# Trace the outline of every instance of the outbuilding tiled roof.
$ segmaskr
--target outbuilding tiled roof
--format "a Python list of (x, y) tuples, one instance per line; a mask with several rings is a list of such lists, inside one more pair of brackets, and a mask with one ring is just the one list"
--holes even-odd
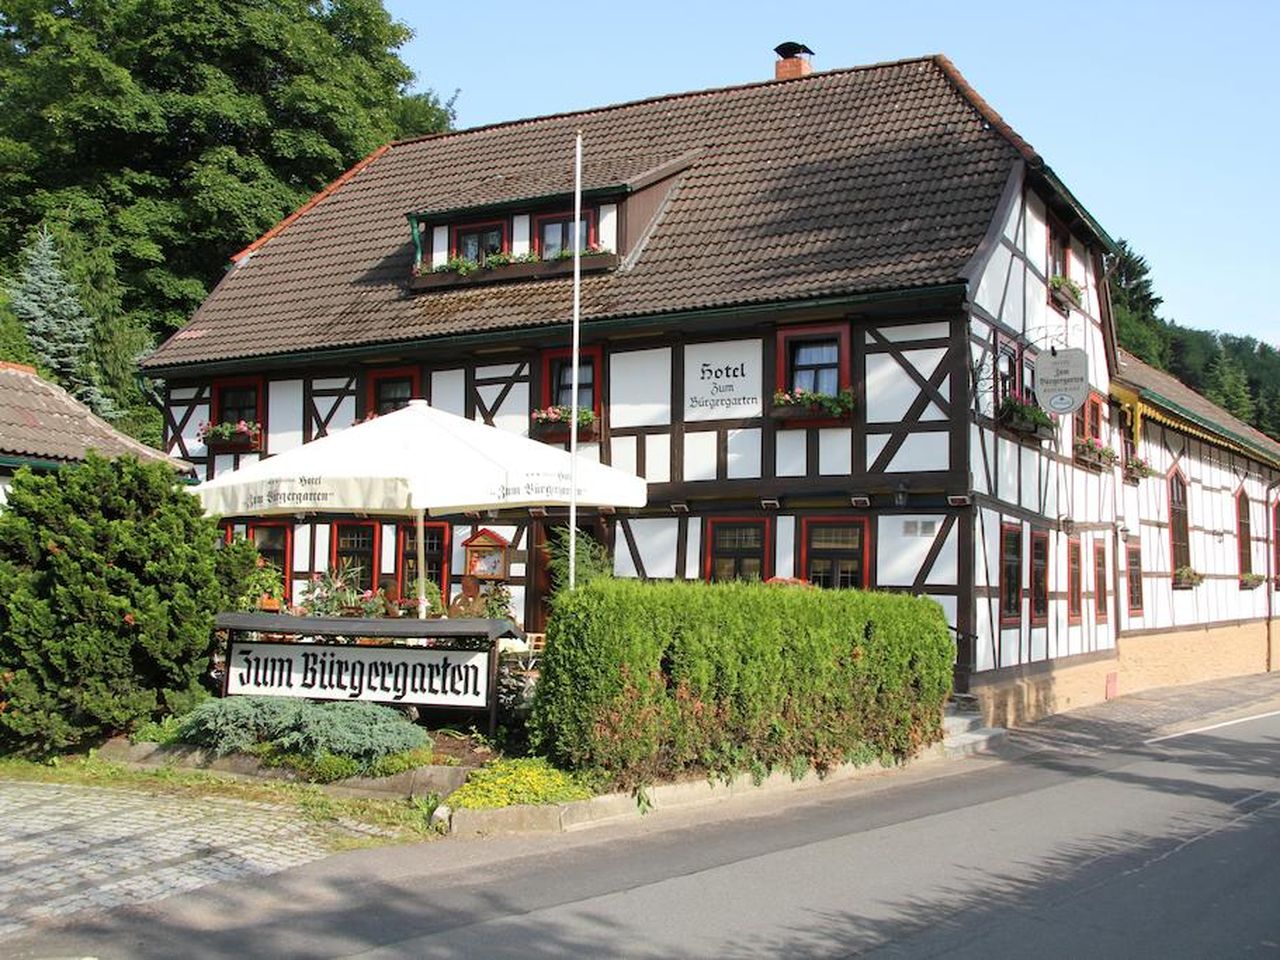
[(1268, 457), (1274, 463), (1280, 463), (1280, 443), (1248, 424), (1240, 420), (1189, 387), (1172, 375), (1152, 367), (1126, 351), (1119, 350), (1119, 367), (1114, 379), (1136, 391), (1144, 402), (1191, 422), (1228, 441), (1240, 444)]
[(583, 283), (583, 322), (942, 285), (956, 281), (988, 228), (1014, 162), (1040, 159), (977, 97), (945, 58), (932, 57), (680, 95), (445, 134), (390, 145), (250, 250), (184, 327), (143, 364), (166, 370), (195, 363), (562, 323), (570, 316), (569, 283), (546, 279), (412, 294), (407, 285), (414, 254), (406, 215), (561, 193), (571, 189), (574, 132), (583, 131), (586, 188), (624, 185), (685, 156), (678, 182), (641, 250), (615, 272)]
[(0, 456), (12, 461), (78, 462), (84, 459), (91, 448), (106, 457), (129, 455), (141, 460), (166, 462), (181, 472), (190, 469), (190, 464), (171, 458), (117, 431), (58, 386), (40, 378), (31, 367), (0, 361)]

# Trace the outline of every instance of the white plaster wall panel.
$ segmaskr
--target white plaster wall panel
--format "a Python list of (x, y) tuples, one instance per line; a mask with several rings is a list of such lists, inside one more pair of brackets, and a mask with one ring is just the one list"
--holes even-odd
[(311, 581), (309, 577), (305, 578), (295, 578), (290, 579), (291, 601), (295, 606), (305, 595)]
[(450, 570), (455, 572), (452, 578), (455, 584), (460, 581), (460, 574), (465, 568), (465, 552), (463, 548), (464, 541), (470, 538), (475, 530), (469, 525), (453, 526), (451, 534), (451, 555)]
[(475, 378), (480, 380), (515, 377), (523, 364), (509, 362), (479, 366), (475, 369)]
[[(933, 568), (925, 582), (927, 586), (941, 586), (946, 585), (953, 586), (958, 584), (959, 538), (960, 523), (958, 522), (953, 525), (944, 542), (941, 550), (935, 560)], [(939, 526), (943, 520), (937, 517)]]
[(234, 455), (218, 454), (214, 456), (214, 475), (217, 476), (230, 472), (235, 468), (235, 459)]
[(1002, 668), (1015, 665), (1022, 663), (1021, 650), (1021, 631), (1014, 628), (1000, 628), (999, 635), (1000, 657), (999, 663)]
[(668, 347), (650, 350), (619, 352), (610, 354), (609, 416), (611, 427), (618, 428), (666, 425), (671, 422), (671, 351)]
[(684, 440), (684, 481), (716, 480), (716, 453), (716, 433), (712, 431), (686, 432)]
[(447, 225), (433, 227), (431, 243), (431, 262), (433, 267), (446, 265), (449, 257), (449, 233)]
[[(198, 436), (200, 425), (210, 420), (210, 405), (207, 401), (196, 405), (194, 411), (181, 433), (184, 446), (190, 456), (203, 456), (208, 453), (204, 443)], [(170, 414), (174, 419), (174, 423), (180, 423), (187, 410), (186, 405), (170, 405)]]
[(614, 436), (611, 440), (611, 465), (619, 469), (638, 475), (637, 442), (638, 438), (634, 436)]
[(342, 390), (346, 388), (349, 381), (349, 377), (329, 377), (327, 378), (317, 378), (312, 381), (312, 385), (313, 389), (326, 391), (335, 390)]
[[(912, 365), (920, 376), (926, 379), (930, 378), (943, 360), (947, 352), (946, 348), (928, 348), (930, 349), (903, 350), (904, 359)], [(910, 377), (904, 370), (902, 375)]]
[(509, 608), (512, 618), (517, 625), (523, 628), (523, 613), (525, 609), (526, 597), (526, 587), (523, 585), (510, 585), (508, 588), (510, 595), (510, 601)]
[(796, 577), (794, 551), (796, 522), (794, 517), (788, 516), (779, 516), (776, 521), (775, 528), (776, 541), (774, 575), (780, 577)]
[(169, 396), (172, 401), (189, 401), (197, 395), (198, 387), (174, 387), (169, 392)]
[(461, 416), (465, 415), (465, 388), (466, 378), (464, 369), (435, 371), (431, 375), (431, 405), (435, 408)]
[(1035, 509), (1039, 507), (1040, 472), (1039, 467), (1042, 459), (1039, 452), (1039, 447), (1029, 447), (1017, 444), (1021, 466), (1021, 483), (1019, 497), (1019, 503), (1030, 509)]
[(876, 462), (880, 454), (888, 443), (890, 438), (890, 434), (868, 434), (866, 438), (866, 462), (868, 469)]
[(1044, 203), (1041, 198), (1033, 193), (1026, 194), (1026, 216), (1025, 220), (1026, 238), (1025, 251), (1031, 263), (1035, 265), (1041, 274), (1047, 274), (1047, 250), (1048, 240), (1046, 212)]
[(527, 255), (531, 248), (530, 225), (530, 217), (526, 214), (513, 216), (512, 225), (511, 254), (515, 256)]
[(665, 483), (671, 480), (671, 440), (669, 435), (663, 434), (652, 434), (644, 436), (645, 450), (645, 476), (647, 481), (655, 483)]
[(993, 645), (993, 629), (990, 606), (981, 602), (975, 605), (975, 668), (978, 672), (994, 669), (996, 665), (995, 651)]
[[(631, 530), (647, 576), (651, 578), (674, 578), (676, 571), (676, 553), (678, 534), (678, 520), (675, 516), (667, 518), (635, 519), (630, 521)], [(620, 546), (626, 552), (624, 543)]]
[(948, 469), (950, 465), (949, 433), (916, 433), (908, 436), (888, 465), (886, 472), (940, 471)]
[(351, 427), (354, 423), (356, 418), (356, 402), (354, 396), (347, 396), (340, 399), (325, 431), (327, 435), (333, 435)]
[(1000, 317), (1002, 321), (1017, 331), (1022, 331), (1025, 311), (1025, 267), (1021, 261), (1015, 261), (1011, 267), (1003, 301)]
[(309, 524), (299, 524), (294, 525), (293, 536), (292, 572), (310, 572), (311, 529)]
[(627, 578), (637, 578), (639, 574), (621, 531), (619, 531), (615, 542), (613, 572), (616, 577)]
[[(990, 385), (993, 381), (993, 370), (994, 360), (990, 350), (985, 350), (981, 344), (970, 342), (970, 365), (975, 370), (978, 384)], [(974, 398), (977, 412), (986, 416), (992, 416), (994, 412), (994, 391), (990, 389), (978, 389)]]
[[(950, 325), (945, 322), (929, 322), (925, 323), (880, 327), (877, 331), (881, 337), (888, 341), (898, 343), (919, 340), (948, 338), (950, 334)], [(868, 335), (868, 343), (873, 341)]]
[(781, 477), (804, 476), (807, 471), (807, 430), (783, 430), (775, 433), (775, 475)]
[[(940, 421), (949, 419), (948, 415), (935, 403), (930, 401), (920, 418), (923, 421)], [(951, 379), (949, 374), (939, 383), (938, 392), (943, 398), (950, 399)]]
[(990, 458), (991, 444), (994, 440), (993, 432), (981, 429), (975, 424), (970, 424), (970, 431), (970, 470), (972, 485), (975, 492), (982, 494), (990, 493), (987, 483), (987, 469), (984, 465), (984, 457)]
[(1062, 468), (1057, 462), (1046, 458), (1041, 465), (1044, 472), (1044, 514), (1053, 520), (1063, 513), (1060, 495)]
[(303, 407), (303, 384), (301, 380), (269, 381), (267, 392), (267, 424), (268, 430), (266, 450), (272, 454), (278, 454), (302, 445), (303, 439), (302, 421)]
[(529, 392), (529, 383), (515, 383), (493, 419), (493, 425), (500, 430), (522, 436), (527, 436), (530, 421), (529, 412), (530, 407)]
[(578, 449), (578, 457), (588, 461), (597, 463), (601, 461), (601, 448), (599, 442), (581, 443), (580, 441)]
[(329, 569), (330, 551), (330, 542), (331, 526), (326, 523), (317, 523), (315, 527), (315, 547), (314, 551), (316, 572), (323, 572)]
[(1028, 658), (1030, 662), (1038, 662), (1048, 658), (1048, 627), (1032, 627), (1029, 631), (1029, 643)]
[(1041, 336), (1034, 337), (1038, 344), (1045, 342), (1062, 345), (1063, 317), (1048, 304), (1048, 290), (1044, 281), (1034, 274), (1028, 272), (1025, 277), (1024, 290), (1024, 315), (1025, 331), (1042, 331)]
[(602, 204), (598, 210), (597, 225), (597, 243), (602, 249), (617, 252), (617, 231), (618, 221), (616, 204)]
[(878, 517), (876, 539), (877, 546), (876, 573), (878, 586), (886, 587), (902, 587), (911, 585), (919, 572), (933, 542), (933, 538), (905, 532), (919, 526), (922, 520), (938, 523), (939, 517), (927, 515), (895, 515)]
[(819, 473), (824, 476), (847, 475), (851, 472), (851, 455), (852, 431), (848, 428), (820, 428), (818, 432)]
[(1007, 502), (1017, 502), (1019, 491), (1017, 472), (1020, 458), (1019, 445), (1006, 437), (994, 437), (998, 445), (996, 462), (998, 466), (995, 494)]
[(957, 597), (946, 595), (935, 595), (929, 594), (930, 599), (935, 600), (942, 608), (948, 624), (953, 627), (957, 626)]
[(866, 383), (865, 387), (866, 403), (866, 420), (870, 422), (895, 423), (903, 420), (909, 407), (919, 395), (919, 388), (893, 357), (887, 354), (871, 354), (866, 357)]
[(395, 573), (397, 564), (396, 550), (397, 544), (397, 533), (395, 524), (381, 524), (381, 547), (380, 568), (382, 575), (390, 575)]
[(1002, 229), (1003, 236), (1013, 244), (1018, 247), (1022, 231), (1022, 215), (1023, 211), (1022, 198), (1018, 196), (1011, 205)]
[(701, 544), (702, 522), (700, 518), (690, 517), (687, 526), (685, 575), (687, 579), (697, 580), (703, 578), (703, 573), (701, 559)]
[(999, 553), (999, 531), (1002, 518), (998, 512), (984, 508), (981, 512), (981, 524), (975, 547), (980, 551), (975, 566), (975, 585), (980, 586), (995, 585), (998, 581), (998, 572), (997, 568)]
[(997, 245), (992, 251), (981, 276), (974, 302), (989, 314), (998, 317), (1003, 299), (1012, 260), (1011, 251), (1003, 245)]
[[(726, 471), (728, 479), (757, 478), (761, 477), (761, 464), (762, 446), (761, 431), (758, 427), (749, 429), (729, 430), (727, 434), (727, 456)], [(846, 442), (846, 453), (849, 446)]]

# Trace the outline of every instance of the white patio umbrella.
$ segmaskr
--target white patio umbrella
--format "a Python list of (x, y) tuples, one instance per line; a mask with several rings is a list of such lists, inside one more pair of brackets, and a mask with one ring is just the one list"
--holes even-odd
[[(439, 515), (505, 508), (569, 504), (574, 464), (569, 452), (430, 407), (425, 400), (411, 400), (408, 406), (188, 488), (201, 499), (206, 512), (229, 516), (259, 516), (314, 512), (416, 517), (417, 531), (419, 617), (426, 613), (423, 535), (424, 513)], [(582, 460), (576, 465), (577, 504), (588, 506), (640, 507), (647, 503), (646, 484), (641, 477), (594, 462)]]

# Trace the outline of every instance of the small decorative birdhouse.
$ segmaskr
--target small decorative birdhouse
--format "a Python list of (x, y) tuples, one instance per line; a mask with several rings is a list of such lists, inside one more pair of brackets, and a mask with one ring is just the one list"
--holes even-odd
[(466, 575), (482, 580), (504, 580), (508, 577), (510, 542), (499, 534), (487, 528), (482, 528), (463, 543)]

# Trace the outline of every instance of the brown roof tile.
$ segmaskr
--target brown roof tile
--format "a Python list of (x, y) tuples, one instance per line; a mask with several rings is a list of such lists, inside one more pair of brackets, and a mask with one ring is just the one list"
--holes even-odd
[(615, 273), (584, 282), (583, 321), (937, 285), (956, 281), (990, 222), (1012, 164), (1031, 152), (986, 105), (975, 100), (945, 58), (928, 58), (650, 100), (396, 143), (332, 188), (285, 226), (254, 246), (183, 328), (145, 361), (146, 367), (166, 369), (193, 363), (566, 322), (571, 307), (567, 283), (546, 280), (412, 294), (406, 288), (414, 251), (405, 215), (413, 211), (447, 210), (570, 190), (573, 133), (584, 131), (587, 188), (625, 184), (682, 157), (690, 157), (675, 192), (639, 256)]
[(107, 457), (130, 455), (142, 460), (165, 462), (183, 472), (191, 468), (185, 462), (173, 459), (119, 432), (91, 412), (60, 387), (40, 378), (31, 367), (10, 363), (0, 363), (0, 455), (13, 458), (71, 462), (82, 461), (90, 448)]

